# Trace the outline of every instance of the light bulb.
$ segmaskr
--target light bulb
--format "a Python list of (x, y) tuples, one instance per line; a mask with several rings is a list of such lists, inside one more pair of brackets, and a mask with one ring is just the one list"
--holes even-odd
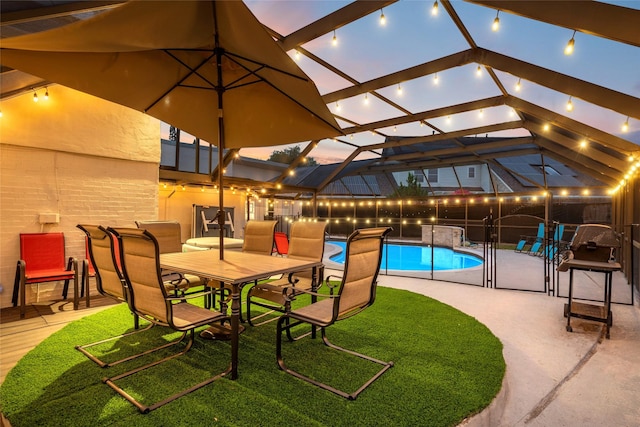
[(45, 101), (49, 99), (48, 88), (45, 87), (45, 91), (44, 98)]
[(398, 86), (397, 91), (398, 95), (402, 95), (402, 88), (400, 84), (398, 84)]
[(496, 33), (499, 29), (500, 24), (500, 20), (498, 16), (499, 14), (499, 10), (498, 10), (495, 18), (492, 25), (492, 30)]
[(521, 80), (520, 78), (516, 84), (515, 89), (515, 90), (519, 92), (521, 89)]
[(439, 78), (436, 72), (434, 75), (434, 84), (437, 85), (438, 85), (439, 81)]
[(543, 129), (546, 133), (547, 130), (548, 132), (550, 128), (550, 125), (548, 124), (544, 124)]
[(628, 132), (629, 128), (629, 124), (628, 122), (629, 118), (628, 116), (626, 120), (623, 124), (621, 129), (624, 133)]
[(335, 30), (334, 29), (333, 39), (332, 37), (332, 42), (333, 46), (337, 46), (338, 42)]
[(337, 101), (335, 105), (336, 111), (340, 111), (341, 109), (341, 107)]
[(574, 32), (571, 39), (569, 41), (564, 51), (565, 55), (571, 55), (573, 52), (574, 51), (575, 39), (574, 39), (576, 31), (574, 29)]
[(476, 72), (477, 77), (478, 76), (481, 76), (482, 74), (482, 70), (480, 65), (478, 65)]
[(588, 140), (585, 139), (581, 140), (580, 144), (580, 148), (586, 148), (587, 146), (587, 141)]
[(33, 99), (33, 101), (37, 103), (39, 101), (38, 97), (37, 92), (34, 92)]
[(569, 112), (573, 111), (573, 106), (572, 102), (571, 97), (570, 97), (566, 105), (566, 110)]
[(369, 104), (368, 93), (365, 93), (364, 102), (365, 105), (368, 105)]
[(483, 117), (484, 112), (483, 109), (480, 109), (479, 113), (479, 117)]
[(431, 12), (432, 15), (435, 16), (438, 14), (438, 1), (436, 0), (433, 4)]
[(380, 25), (384, 26), (385, 24), (386, 26), (386, 18), (384, 14), (382, 8), (381, 10), (380, 21)]
[(301, 56), (299, 51), (296, 50), (295, 53), (295, 60), (298, 61), (300, 60), (300, 56)]

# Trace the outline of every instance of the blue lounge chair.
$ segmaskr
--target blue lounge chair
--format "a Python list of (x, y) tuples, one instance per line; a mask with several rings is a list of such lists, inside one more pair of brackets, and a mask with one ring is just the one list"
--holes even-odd
[(540, 252), (545, 258), (549, 259), (553, 259), (558, 256), (559, 252), (560, 246), (564, 232), (564, 224), (558, 224), (555, 229), (553, 240), (549, 244), (545, 245), (544, 250)]
[[(542, 241), (544, 238), (544, 223), (539, 223), (538, 227), (538, 231), (536, 236), (521, 236), (521, 240), (517, 244), (516, 249), (515, 247), (515, 252), (524, 252), (527, 246), (531, 247), (535, 242)], [(527, 252), (531, 251), (529, 249)]]

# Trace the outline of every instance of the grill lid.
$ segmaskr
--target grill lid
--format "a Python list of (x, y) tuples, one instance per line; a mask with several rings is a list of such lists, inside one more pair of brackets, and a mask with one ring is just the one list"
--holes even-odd
[(577, 251), (579, 247), (584, 246), (594, 249), (598, 247), (614, 248), (618, 248), (620, 244), (617, 234), (608, 226), (596, 224), (587, 224), (578, 226), (570, 244), (571, 251)]

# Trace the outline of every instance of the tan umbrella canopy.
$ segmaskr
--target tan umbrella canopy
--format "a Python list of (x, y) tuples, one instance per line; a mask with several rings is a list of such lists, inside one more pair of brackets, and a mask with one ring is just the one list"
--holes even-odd
[[(341, 134), (340, 128), (322, 100), (314, 84), (276, 43), (242, 1), (131, 1), (115, 9), (90, 19), (45, 32), (3, 39), (1, 53), (2, 64), (66, 86), (146, 113), (218, 146), (220, 167), (224, 149), (261, 146), (271, 146), (335, 136)], [(222, 168), (218, 167), (220, 189), (219, 209), (223, 209)], [(220, 232), (220, 257), (223, 258), (223, 236)], [(219, 215), (220, 230), (224, 224), (224, 215)]]

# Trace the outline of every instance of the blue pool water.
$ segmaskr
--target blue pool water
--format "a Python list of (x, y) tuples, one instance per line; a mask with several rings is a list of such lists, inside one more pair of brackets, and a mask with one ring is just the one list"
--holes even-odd
[[(433, 270), (449, 270), (470, 268), (482, 265), (483, 261), (479, 258), (470, 254), (462, 253), (446, 248), (409, 245), (385, 244), (383, 250), (381, 269), (413, 271), (427, 270), (431, 271), (433, 265)], [(336, 241), (331, 241), (330, 243), (338, 246), (342, 248), (342, 252), (331, 257), (330, 260), (338, 263), (344, 263), (345, 255), (346, 242)], [(435, 263), (432, 262), (432, 249)]]

